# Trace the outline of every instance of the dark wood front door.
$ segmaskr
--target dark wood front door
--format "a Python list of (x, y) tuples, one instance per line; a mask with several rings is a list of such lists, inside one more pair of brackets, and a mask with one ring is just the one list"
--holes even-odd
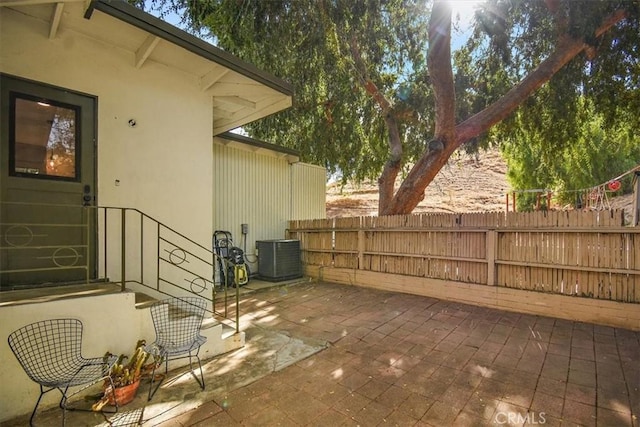
[(0, 290), (5, 290), (86, 281), (95, 277), (95, 188), (96, 176), (95, 171), (96, 97), (6, 75), (0, 75), (1, 104), (0, 125), (1, 150), (0, 155)]

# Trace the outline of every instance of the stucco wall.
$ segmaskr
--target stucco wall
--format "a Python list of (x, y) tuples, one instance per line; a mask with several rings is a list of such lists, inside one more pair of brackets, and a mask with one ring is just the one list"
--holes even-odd
[[(97, 203), (104, 206), (135, 207), (202, 243), (208, 244), (211, 234), (211, 185), (212, 175), (211, 152), (212, 107), (211, 97), (199, 89), (197, 79), (150, 60), (139, 69), (134, 67), (134, 54), (86, 37), (61, 26), (55, 39), (47, 38), (48, 24), (25, 16), (3, 7), (0, 24), (1, 31), (0, 68), (2, 72), (98, 96), (97, 185)], [(129, 127), (130, 118), (136, 121), (136, 127)]]
[[(28, 379), (6, 342), (6, 338), (13, 331), (25, 325), (45, 319), (69, 317), (80, 319), (84, 324), (83, 343), (83, 356), (88, 357), (100, 357), (107, 351), (116, 354), (130, 354), (138, 340), (143, 338), (152, 343), (155, 335), (148, 311), (135, 309), (135, 295), (131, 293), (120, 293), (87, 298), (61, 300), (46, 303), (26, 304), (0, 308), (1, 317), (0, 332), (5, 341), (0, 347), (0, 384), (4, 385), (0, 390), (0, 422), (22, 414), (31, 412), (39, 394), (39, 388), (37, 384)], [(56, 405), (60, 398), (60, 394), (56, 392), (46, 393), (41, 404), (40, 409)]]
[[(241, 244), (240, 223), (249, 223), (248, 254), (255, 253), (255, 240), (282, 238), (291, 213), (291, 175), (286, 158), (228, 149), (220, 146), (212, 153), (212, 96), (201, 90), (197, 78), (156, 62), (148, 61), (136, 69), (134, 53), (82, 35), (65, 27), (64, 18), (55, 38), (48, 39), (49, 22), (32, 18), (8, 8), (0, 7), (0, 72), (97, 97), (97, 204), (103, 206), (133, 207), (140, 210), (206, 247), (211, 247), (211, 237), (214, 229), (232, 230), (237, 244)], [(77, 317), (84, 321), (88, 355), (101, 355), (105, 351), (128, 352), (140, 335), (140, 316), (133, 308), (133, 293), (0, 308), (0, 334), (5, 337), (13, 330), (32, 322), (51, 317)], [(0, 396), (0, 421), (30, 411), (37, 397), (37, 386), (28, 380), (5, 343), (1, 348), (0, 384), (17, 384), (10, 396), (3, 387)], [(57, 397), (53, 393), (45, 398), (44, 406), (54, 404)], [(117, 260), (119, 253), (114, 253), (108, 259)], [(136, 127), (128, 125), (131, 119), (135, 120)], [(132, 250), (127, 257), (139, 256)]]
[[(212, 177), (211, 144), (212, 114), (211, 97), (199, 89), (196, 79), (169, 67), (149, 61), (139, 69), (135, 68), (133, 54), (67, 29), (62, 24), (55, 39), (48, 39), (48, 23), (2, 7), (0, 11), (0, 72), (92, 95), (97, 97), (97, 204), (105, 206), (135, 207), (204, 245), (209, 245), (212, 231)], [(10, 332), (26, 324), (47, 318), (62, 317), (80, 318), (85, 324), (86, 354), (100, 356), (108, 349), (115, 353), (130, 352), (149, 319), (141, 320), (140, 316), (148, 316), (148, 312), (134, 309), (134, 294), (125, 294), (0, 308), (0, 333), (6, 344), (0, 347), (0, 383), (13, 386), (0, 388), (0, 421), (31, 411), (38, 394), (38, 386), (28, 379), (9, 350), (5, 340)], [(59, 398), (54, 392), (44, 398), (43, 407), (56, 403)], [(130, 118), (136, 121), (136, 127), (128, 126)], [(154, 336), (152, 328), (146, 339), (152, 340)]]
[[(32, 301), (27, 304), (0, 306), (0, 336), (7, 337), (14, 331), (26, 325), (43, 320), (59, 318), (75, 318), (81, 320), (84, 326), (82, 353), (84, 357), (100, 357), (108, 351), (117, 355), (122, 354), (131, 355), (138, 340), (143, 339), (149, 344), (153, 343), (156, 336), (149, 308), (136, 308), (134, 291), (129, 291), (112, 294), (94, 296), (80, 295), (75, 298), (50, 301)], [(0, 412), (0, 426), (4, 420), (31, 413), (39, 394), (39, 386), (28, 378), (11, 351), (5, 338), (4, 344), (0, 346)], [(200, 332), (207, 340), (198, 353), (203, 362), (217, 355), (231, 351), (244, 346), (245, 340), (244, 333), (223, 336), (223, 324), (207, 320), (208, 315), (204, 315), (206, 325)], [(61, 396), (57, 391), (45, 394), (37, 412), (39, 413), (49, 407), (57, 406)], [(182, 358), (169, 361), (169, 370), (188, 365), (189, 359)], [(36, 426), (39, 420), (36, 414)]]

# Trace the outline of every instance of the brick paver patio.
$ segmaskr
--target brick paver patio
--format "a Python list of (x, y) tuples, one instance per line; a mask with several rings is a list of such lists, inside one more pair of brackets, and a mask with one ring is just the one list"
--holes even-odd
[(310, 337), (328, 341), (328, 348), (308, 358), (246, 386), (215, 397), (198, 408), (159, 424), (164, 427), (245, 425), (268, 426), (350, 426), (482, 426), (487, 425), (638, 426), (640, 413), (640, 332), (483, 308), (428, 298), (325, 283), (311, 283), (271, 289), (245, 296), (240, 304), (244, 322), (287, 333), (294, 337)]
[[(137, 425), (169, 427), (188, 426), (534, 426), (640, 426), (640, 332), (477, 307), (423, 297), (334, 284), (312, 282), (274, 287), (243, 295), (241, 300), (242, 328), (248, 334), (245, 348), (207, 361), (204, 367), (207, 387), (203, 392), (189, 374), (176, 373), (149, 403), (145, 393), (105, 422), (101, 414), (76, 412), (69, 413), (67, 426)], [(53, 408), (36, 415), (37, 426), (61, 425), (61, 410)], [(20, 427), (27, 424), (28, 415), (5, 423), (9, 427)]]

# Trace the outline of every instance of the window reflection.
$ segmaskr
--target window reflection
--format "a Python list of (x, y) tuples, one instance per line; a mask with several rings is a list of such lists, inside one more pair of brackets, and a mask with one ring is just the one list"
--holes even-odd
[(17, 96), (13, 105), (14, 111), (14, 159), (13, 175), (33, 175), (55, 177), (65, 179), (77, 179), (77, 164), (76, 160), (77, 148), (77, 110), (48, 101), (30, 99)]

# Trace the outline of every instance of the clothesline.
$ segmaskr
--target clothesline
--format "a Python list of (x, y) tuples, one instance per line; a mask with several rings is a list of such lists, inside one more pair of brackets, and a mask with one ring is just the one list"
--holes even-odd
[[(640, 170), (640, 164), (612, 179), (593, 187), (575, 190), (562, 190), (563, 193), (573, 193), (577, 195), (576, 201), (576, 205), (582, 208), (590, 208), (598, 210), (605, 210), (610, 208), (608, 192), (613, 192), (618, 191), (621, 187), (620, 180), (630, 174)], [(540, 198), (542, 194), (546, 194), (547, 206), (550, 206), (552, 194), (558, 191), (550, 189), (527, 189), (525, 190), (514, 190), (506, 194), (506, 199), (507, 211), (509, 211), (509, 195), (512, 194), (512, 201), (514, 212), (516, 209), (516, 194), (538, 194), (537, 206), (540, 204)], [(585, 196), (583, 201), (583, 195)]]
[[(627, 171), (622, 174), (603, 183), (595, 186), (581, 189), (571, 190), (562, 190), (563, 193), (587, 193), (591, 191), (595, 190), (603, 186), (607, 186), (610, 182), (618, 181), (628, 175), (636, 171), (640, 171), (640, 164), (635, 167)], [(542, 189), (535, 189), (513, 190), (508, 193), (522, 194), (529, 193), (554, 193), (559, 191), (557, 190), (556, 190), (546, 188)]]

